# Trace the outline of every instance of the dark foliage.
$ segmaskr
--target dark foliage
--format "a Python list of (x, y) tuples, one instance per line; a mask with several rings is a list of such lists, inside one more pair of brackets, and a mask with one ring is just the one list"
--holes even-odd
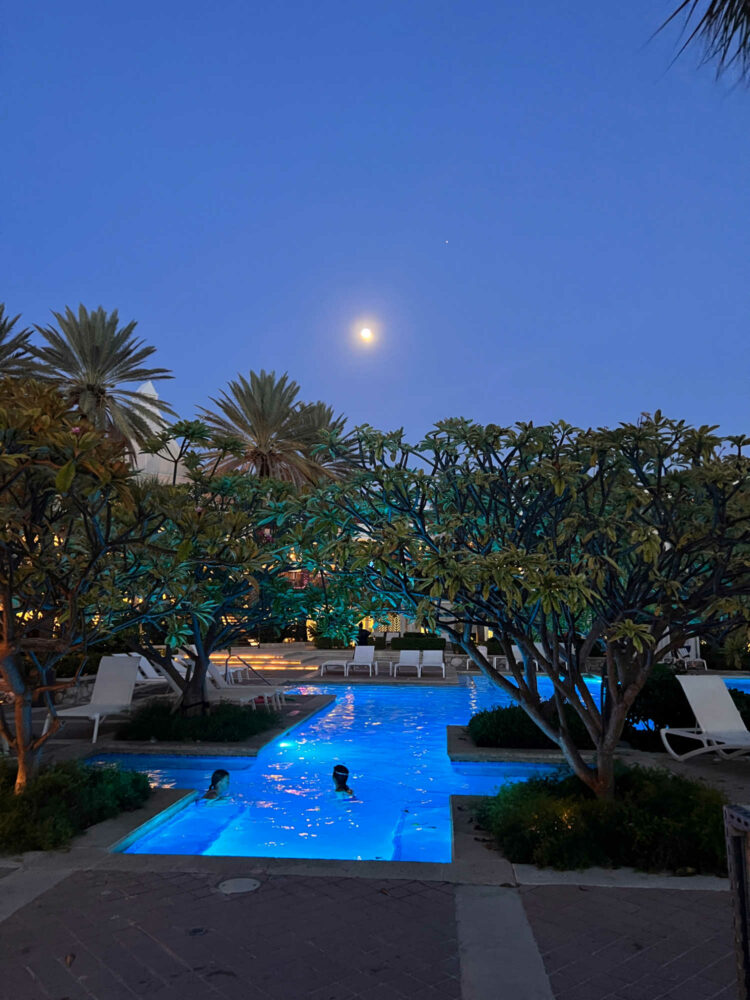
[(280, 722), (278, 714), (260, 710), (256, 711), (247, 706), (223, 703), (212, 706), (209, 715), (187, 717), (174, 713), (168, 703), (156, 701), (151, 703), (134, 713), (130, 720), (120, 728), (118, 735), (120, 739), (141, 741), (146, 740), (185, 742), (240, 742), (256, 734), (272, 728)]
[[(666, 726), (677, 728), (689, 728), (695, 725), (694, 716), (673, 668), (658, 663), (632, 707), (623, 734), (623, 740), (636, 749), (651, 752), (666, 752), (658, 731)], [(556, 744), (550, 741), (522, 709), (516, 706), (481, 711), (470, 719), (468, 730), (476, 746), (528, 749), (556, 749)], [(591, 749), (592, 745), (584, 726), (572, 708), (568, 706), (565, 711), (568, 725), (578, 748)], [(731, 688), (730, 693), (746, 724), (750, 729), (750, 694)], [(541, 709), (552, 722), (555, 718), (553, 702), (546, 702)]]
[(351, 648), (342, 639), (323, 636), (315, 636), (313, 642), (316, 649), (340, 649)]
[(444, 650), (446, 645), (445, 639), (437, 635), (425, 633), (406, 633), (402, 636), (392, 638), (390, 645), (391, 649), (395, 651), (404, 650)]
[(482, 826), (493, 835), (504, 855), (513, 863), (529, 863), (559, 869), (578, 869), (593, 866), (615, 867), (629, 866), (648, 871), (671, 871), (677, 874), (726, 874), (722, 807), (725, 801), (720, 791), (661, 770), (634, 767), (617, 769), (615, 801), (598, 799), (575, 777), (536, 779), (507, 786), (480, 807), (478, 817)]
[[(509, 747), (527, 749), (556, 749), (557, 745), (546, 737), (542, 731), (521, 707), (514, 705), (506, 707), (499, 707), (479, 712), (472, 717), (467, 728), (476, 746), (497, 747)], [(577, 746), (583, 749), (593, 749), (593, 744), (583, 724), (572, 706), (566, 706), (566, 719), (569, 730)], [(556, 724), (556, 711), (552, 700), (541, 705), (542, 712), (552, 724)]]
[(148, 778), (142, 774), (113, 767), (89, 767), (73, 761), (52, 766), (41, 772), (20, 795), (14, 794), (16, 767), (10, 764), (0, 765), (0, 851), (17, 853), (33, 850), (48, 850), (66, 847), (75, 836), (91, 825), (116, 816), (123, 811), (136, 809), (146, 801), (150, 793)]
[(656, 664), (643, 688), (635, 700), (628, 714), (628, 722), (634, 726), (642, 726), (652, 731), (656, 731), (667, 726), (686, 728), (695, 725), (694, 716), (673, 668), (664, 664)]

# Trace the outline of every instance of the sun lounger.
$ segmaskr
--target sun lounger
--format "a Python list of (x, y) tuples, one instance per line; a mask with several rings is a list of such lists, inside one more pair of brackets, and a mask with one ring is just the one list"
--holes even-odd
[[(73, 707), (58, 710), (57, 715), (64, 718), (83, 718), (92, 720), (94, 724), (92, 743), (97, 741), (100, 722), (106, 717), (123, 713), (130, 709), (139, 667), (139, 659), (128, 655), (101, 657), (89, 703)], [(50, 713), (45, 723), (44, 732), (48, 730), (52, 717)]]
[[(682, 729), (666, 727), (659, 732), (669, 755), (678, 760), (685, 760), (701, 754), (714, 752), (727, 760), (750, 752), (750, 734), (722, 678), (716, 676), (696, 675), (681, 675), (676, 678), (683, 688), (697, 721), (696, 729)], [(700, 745), (696, 748), (679, 754), (670, 744), (669, 740), (675, 737), (697, 741)]]
[(375, 646), (355, 646), (353, 658), (347, 661), (345, 675), (347, 677), (358, 669), (367, 669), (370, 677), (374, 669), (378, 670), (374, 660)]
[(254, 709), (256, 700), (262, 699), (266, 708), (272, 707), (279, 711), (285, 701), (284, 689), (269, 685), (255, 684), (227, 683), (215, 665), (209, 662), (207, 669), (206, 688), (206, 697), (209, 702), (225, 701), (251, 705)]
[(445, 678), (445, 666), (443, 650), (424, 650), (422, 654), (421, 671), (420, 676), (424, 676), (426, 670), (439, 670), (443, 678)]
[(404, 670), (414, 669), (417, 677), (421, 677), (420, 650), (400, 650), (399, 660), (393, 666), (393, 676), (396, 677), (398, 675), (399, 669)]
[(155, 667), (146, 657), (135, 654), (128, 654), (135, 658), (138, 663), (138, 667), (136, 679), (136, 687), (150, 687), (163, 686), (169, 683), (168, 678)]

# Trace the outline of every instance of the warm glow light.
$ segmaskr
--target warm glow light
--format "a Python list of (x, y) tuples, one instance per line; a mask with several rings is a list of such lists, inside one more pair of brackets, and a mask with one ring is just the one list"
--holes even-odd
[(368, 351), (380, 345), (383, 331), (381, 322), (374, 313), (362, 311), (359, 315), (353, 317), (349, 329), (352, 345)]

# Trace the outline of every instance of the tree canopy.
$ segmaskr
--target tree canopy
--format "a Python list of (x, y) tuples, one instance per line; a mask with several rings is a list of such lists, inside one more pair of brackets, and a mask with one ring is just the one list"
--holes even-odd
[[(329, 561), (366, 573), (369, 587), (420, 623), (445, 632), (560, 745), (578, 775), (600, 794), (611, 793), (612, 757), (629, 708), (654, 666), (656, 649), (675, 649), (691, 636), (724, 633), (746, 620), (746, 598), (750, 588), (750, 465), (744, 454), (745, 438), (721, 439), (712, 427), (693, 428), (657, 414), (638, 423), (584, 432), (561, 422), (550, 426), (483, 427), (466, 420), (444, 420), (419, 445), (409, 446), (401, 432), (388, 435), (365, 428), (360, 431), (359, 472), (346, 483), (330, 486), (308, 501), (309, 530), (325, 530), (330, 538)], [(598, 750), (598, 766), (593, 770), (583, 760), (568, 735), (562, 706), (566, 700), (575, 707)], [(504, 649), (511, 673), (497, 672), (469, 640), (473, 626), (490, 628)], [(598, 647), (606, 653), (604, 700), (600, 705), (585, 684), (586, 661)], [(542, 714), (534, 663), (552, 680), (559, 723), (554, 729)], [(514, 646), (522, 652), (522, 663), (515, 663)]]
[[(124, 459), (123, 447), (82, 418), (54, 388), (19, 379), (0, 380), (0, 674), (13, 695), (14, 732), (0, 713), (0, 733), (19, 756), (18, 787), (23, 787), (37, 751), (58, 726), (55, 722), (46, 736), (33, 736), (31, 709), (33, 696), (41, 696), (54, 715), (52, 693), (71, 682), (56, 682), (53, 672), (60, 659), (72, 650), (81, 649), (139, 620), (143, 609), (159, 594), (144, 587), (141, 553), (158, 536), (160, 516), (147, 506)], [(142, 603), (126, 605), (122, 595), (133, 590), (136, 580)]]

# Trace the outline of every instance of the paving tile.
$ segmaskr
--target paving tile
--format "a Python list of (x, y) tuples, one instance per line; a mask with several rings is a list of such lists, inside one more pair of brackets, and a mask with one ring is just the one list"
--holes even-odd
[(681, 1000), (710, 1000), (723, 993), (722, 1000), (736, 1000), (731, 907), (729, 894), (686, 890), (617, 889), (568, 886), (523, 887), (520, 896), (538, 944), (557, 1000), (660, 1000), (679, 996)]
[[(5, 922), (0, 931), (5, 986), (14, 983), (13, 996), (21, 1000), (206, 1000), (356, 1000), (367, 995), (375, 1000), (454, 999), (458, 957), (453, 886), (416, 881), (261, 875), (262, 886), (252, 894), (227, 898), (215, 891), (220, 878), (185, 872), (128, 872), (95, 870), (73, 874)], [(76, 955), (66, 967), (65, 955)]]

